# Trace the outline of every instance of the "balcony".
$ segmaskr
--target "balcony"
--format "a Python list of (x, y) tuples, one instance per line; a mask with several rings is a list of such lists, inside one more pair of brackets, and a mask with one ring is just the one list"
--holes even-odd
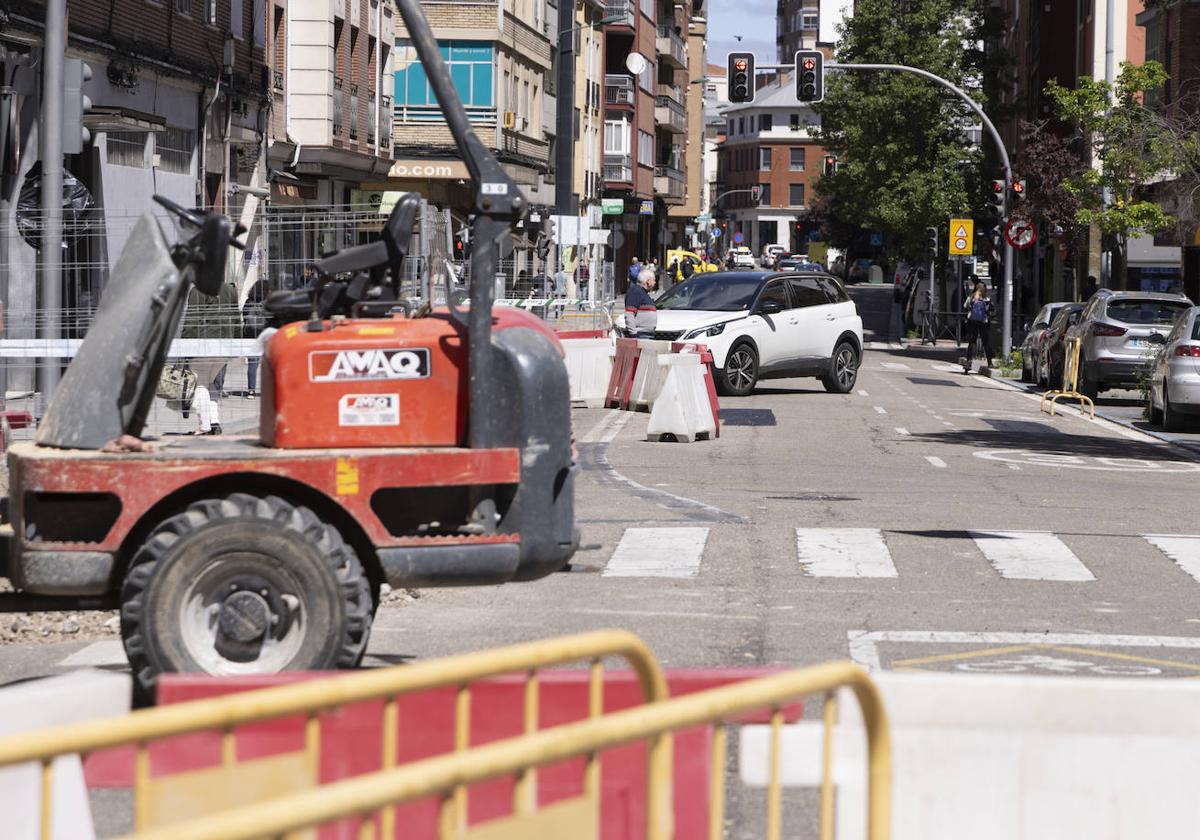
[(657, 165), (655, 169), (654, 188), (656, 193), (664, 198), (664, 200), (682, 202), (685, 197), (686, 182), (682, 172), (674, 167), (663, 165)]
[(627, 154), (611, 154), (605, 153), (603, 167), (603, 179), (608, 182), (617, 182), (632, 183), (633, 177), (632, 156)]
[(620, 105), (632, 107), (635, 103), (636, 91), (633, 77), (628, 75), (606, 75), (604, 84), (605, 100), (605, 105)]
[(612, 18), (618, 17), (622, 19), (614, 21), (607, 25), (626, 26), (634, 26), (636, 22), (637, 9), (635, 3), (630, 0), (605, 0), (605, 16)]
[[(445, 123), (443, 112), (439, 105), (411, 105), (404, 103), (396, 103), (393, 113), (394, 119), (397, 124), (428, 123)], [(470, 122), (474, 126), (494, 127), (497, 119), (497, 109), (493, 107), (468, 106), (464, 108)], [(385, 104), (390, 101), (390, 97), (384, 97)]]
[(661, 83), (657, 85), (657, 95), (660, 97), (667, 97), (681, 105), (685, 104), (683, 89), (677, 85), (669, 85)]
[(656, 127), (677, 134), (683, 134), (687, 132), (687, 114), (682, 105), (666, 96), (660, 95), (656, 97), (655, 115)]
[(657, 33), (656, 46), (657, 53), (662, 56), (663, 62), (685, 70), (687, 66), (687, 45), (683, 38), (675, 31), (673, 26), (667, 25), (659, 25)]

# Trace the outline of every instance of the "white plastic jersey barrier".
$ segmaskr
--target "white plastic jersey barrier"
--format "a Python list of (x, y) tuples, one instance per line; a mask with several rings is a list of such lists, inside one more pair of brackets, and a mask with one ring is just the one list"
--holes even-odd
[[(893, 753), (893, 840), (1131, 840), (1200, 836), (1200, 798), (1195, 794), (1200, 765), (1200, 683), (1186, 680), (874, 673), (889, 718)], [(833, 777), (837, 790), (837, 838), (865, 838), (865, 740), (856, 702), (843, 691), (833, 745)], [(785, 727), (781, 744), (783, 785), (816, 788), (821, 781), (822, 727), (816, 720)], [(766, 786), (770, 751), (769, 726), (744, 726), (739, 745), (739, 769), (745, 785)]]
[(603, 407), (608, 382), (611, 376), (614, 356), (614, 340), (610, 338), (594, 338), (590, 339), (566, 339), (560, 340), (565, 352), (565, 361), (569, 377), (571, 402), (581, 402), (591, 407)]
[(662, 385), (653, 403), (647, 430), (647, 440), (660, 441), (669, 436), (677, 441), (690, 442), (715, 437), (716, 429), (708, 397), (704, 367), (699, 355), (692, 353), (663, 354), (657, 358), (657, 367), (663, 372)]
[[(130, 708), (131, 680), (128, 675), (103, 672), (78, 672), (20, 684), (0, 690), (0, 737), (53, 726), (127, 714)], [(37, 764), (0, 768), (0, 809), (4, 827), (0, 834), (7, 840), (36, 840), (40, 837), (41, 773)], [(55, 759), (52, 827), (54, 840), (90, 840), (95, 834), (80, 758), (72, 755)]]
[(649, 411), (657, 398), (668, 370), (657, 364), (657, 360), (671, 352), (671, 342), (655, 340), (638, 340), (640, 355), (631, 390), (629, 405), (631, 409)]
[[(171, 343), (168, 358), (235, 358), (260, 356), (261, 350), (258, 339), (176, 339)], [(83, 339), (32, 339), (0, 339), (0, 358), (74, 358)]]

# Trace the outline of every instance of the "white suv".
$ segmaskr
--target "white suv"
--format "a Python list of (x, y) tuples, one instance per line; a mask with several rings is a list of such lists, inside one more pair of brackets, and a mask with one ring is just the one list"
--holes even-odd
[(655, 339), (704, 343), (713, 353), (715, 379), (719, 389), (727, 395), (750, 395), (759, 379), (810, 376), (819, 378), (828, 392), (847, 393), (854, 387), (862, 354), (862, 321), (840, 281), (825, 273), (772, 273), (756, 272), (699, 273), (669, 290), (656, 301), (658, 316)]
[(737, 268), (739, 267), (754, 268), (755, 264), (753, 255), (750, 249), (744, 246), (737, 246), (732, 251), (731, 267)]

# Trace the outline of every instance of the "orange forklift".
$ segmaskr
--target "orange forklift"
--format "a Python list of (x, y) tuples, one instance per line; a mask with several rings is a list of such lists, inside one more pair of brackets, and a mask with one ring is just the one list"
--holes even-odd
[(191, 285), (213, 295), (224, 280), (227, 254), (238, 233), (223, 216), (188, 210), (158, 198), (191, 235), (171, 247), (151, 214), (140, 219), (115, 267), (91, 328), (45, 412), (34, 442), (15, 444), (8, 451), (10, 490), (3, 529), (4, 570), (16, 592), (3, 596), (6, 610), (111, 608), (119, 605), (122, 638), (140, 693), (150, 695), (158, 673), (180, 671), (237, 674), (354, 667), (364, 655), (382, 583), (397, 587), (468, 586), (538, 579), (567, 565), (578, 545), (568, 381), (559, 341), (542, 322), (521, 310), (492, 307), (498, 243), (527, 211), (526, 199), (472, 130), (417, 0), (400, 0), (399, 8), (474, 184), (469, 307), (410, 311), (398, 299), (402, 262), (412, 237), (418, 199), (410, 194), (396, 204), (378, 241), (327, 255), (318, 262), (318, 287), (300, 300), (283, 292), (266, 302), (278, 327), (264, 351), (259, 434), (255, 436), (140, 438)]

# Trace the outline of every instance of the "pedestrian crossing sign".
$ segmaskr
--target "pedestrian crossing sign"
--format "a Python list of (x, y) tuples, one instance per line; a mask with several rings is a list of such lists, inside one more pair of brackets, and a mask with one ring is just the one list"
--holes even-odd
[(950, 218), (950, 232), (948, 253), (952, 256), (969, 256), (973, 255), (974, 230), (974, 219), (965, 218)]

